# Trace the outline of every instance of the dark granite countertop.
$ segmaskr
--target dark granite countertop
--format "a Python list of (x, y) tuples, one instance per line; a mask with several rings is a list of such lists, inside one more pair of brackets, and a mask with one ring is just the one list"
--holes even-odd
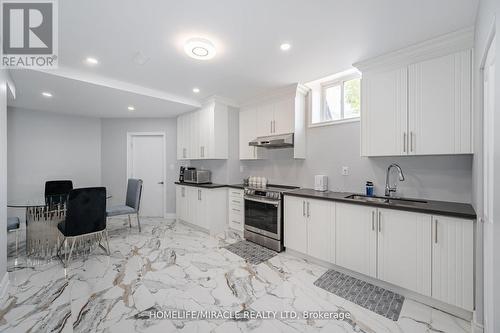
[(227, 186), (228, 185), (222, 184), (210, 183), (204, 184), (200, 184), (181, 182), (175, 182), (176, 185), (180, 185), (187, 186), (203, 188), (210, 189), (222, 188)]
[(245, 187), (245, 185), (243, 184), (233, 184), (229, 185), (226, 185), (227, 187), (237, 189), (244, 189)]
[(403, 203), (405, 202), (395, 203), (369, 202), (346, 198), (346, 197), (358, 193), (334, 192), (330, 191), (322, 192), (304, 188), (284, 193), (285, 195), (327, 200), (378, 207), (392, 209), (439, 215), (475, 220), (477, 217), (474, 209), (471, 204), (451, 202), (438, 201), (423, 199), (416, 199), (419, 200), (423, 200), (426, 202), (421, 202)]

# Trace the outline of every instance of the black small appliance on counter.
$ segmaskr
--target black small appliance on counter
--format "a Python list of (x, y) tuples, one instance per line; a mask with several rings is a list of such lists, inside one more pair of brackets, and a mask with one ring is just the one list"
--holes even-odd
[(193, 170), (197, 169), (193, 167), (188, 167), (182, 166), (180, 167), (179, 178), (179, 182), (184, 182), (184, 177), (186, 169), (187, 170)]

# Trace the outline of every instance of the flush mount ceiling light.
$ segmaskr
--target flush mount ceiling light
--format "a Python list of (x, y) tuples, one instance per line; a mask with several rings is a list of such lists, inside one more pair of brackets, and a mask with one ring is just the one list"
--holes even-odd
[(42, 92), (42, 96), (49, 98), (53, 97), (52, 93), (48, 92)]
[(191, 38), (185, 42), (184, 50), (189, 57), (200, 60), (208, 60), (213, 58), (216, 54), (216, 50), (214, 44), (210, 41), (206, 39), (200, 38)]
[(193, 93), (199, 93), (200, 91), (200, 89), (195, 87), (195, 88), (192, 89)]
[(87, 57), (85, 60), (86, 63), (90, 65), (97, 65), (99, 62), (96, 58), (92, 57)]
[(283, 51), (287, 51), (290, 50), (291, 46), (291, 44), (289, 43), (283, 43), (280, 45), (280, 49)]
[(135, 111), (135, 107), (131, 105), (130, 106), (129, 105), (127, 109), (130, 111)]

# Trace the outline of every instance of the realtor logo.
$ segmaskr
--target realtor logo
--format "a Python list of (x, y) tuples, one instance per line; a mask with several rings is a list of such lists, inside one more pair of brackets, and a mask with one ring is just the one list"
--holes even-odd
[(1, 67), (6, 68), (57, 68), (57, 5), (56, 0), (46, 0), (42, 1), (38, 0), (25, 1), (17, 0), (1, 0), (1, 15), (2, 20), (1, 29), (2, 44)]

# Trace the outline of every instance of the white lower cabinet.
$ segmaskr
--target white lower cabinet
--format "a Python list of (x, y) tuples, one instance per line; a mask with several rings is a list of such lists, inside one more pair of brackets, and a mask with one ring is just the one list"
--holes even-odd
[(383, 280), (392, 284), (470, 311), (474, 311), (474, 263), (473, 259), (474, 239), (474, 221), (405, 211), (372, 207), (368, 206), (290, 196), (285, 196), (284, 212), (285, 216), (284, 224), (285, 247), (337, 265), (362, 274)]
[(228, 223), (229, 227), (238, 231), (243, 232), (244, 230), (244, 194), (243, 190), (230, 188), (228, 190)]
[[(176, 192), (176, 200), (177, 218), (181, 220), (206, 230), (213, 234), (221, 232), (226, 228), (227, 212), (227, 192), (225, 188), (215, 189), (208, 189), (191, 186), (187, 186), (177, 185)], [(214, 207), (223, 207), (223, 209), (214, 209)]]
[(384, 209), (378, 209), (378, 262), (377, 266), (378, 270), (377, 277), (380, 279), (427, 296), (431, 296), (431, 216), (429, 215), (396, 210)]
[(449, 217), (433, 216), (432, 225), (432, 297), (447, 303), (452, 304), (470, 311), (474, 310), (474, 267), (473, 254), (474, 238), (473, 221)]
[(335, 204), (326, 200), (306, 199), (299, 197), (285, 196), (284, 223), (284, 243), (285, 247), (311, 256), (326, 261), (334, 263), (335, 256), (334, 241), (334, 235), (335, 225), (334, 216)]
[(376, 214), (376, 208), (366, 206), (338, 203), (336, 205), (336, 239), (335, 243), (336, 249), (336, 264), (349, 269), (369, 276), (376, 277), (377, 269), (377, 237)]

